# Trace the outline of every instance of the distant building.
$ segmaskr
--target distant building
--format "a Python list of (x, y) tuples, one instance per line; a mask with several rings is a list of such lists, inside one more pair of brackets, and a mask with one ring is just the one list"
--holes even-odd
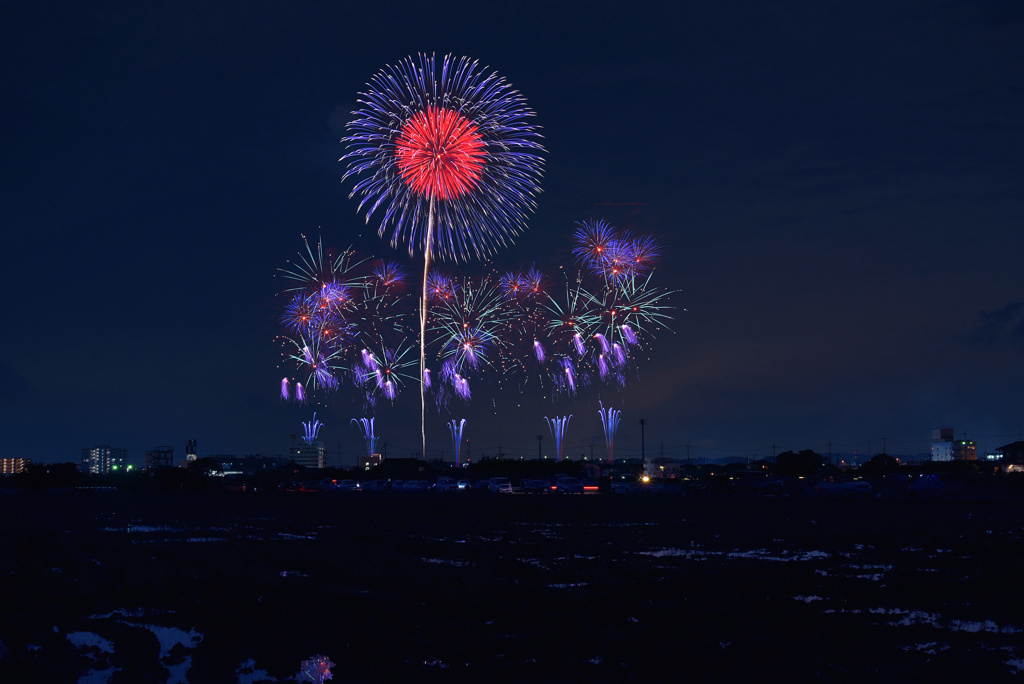
[(966, 439), (960, 440), (955, 439), (953, 428), (939, 428), (932, 431), (931, 461), (954, 461), (977, 460), (977, 446), (975, 441)]
[(297, 464), (309, 468), (313, 468), (322, 469), (326, 467), (326, 452), (324, 443), (320, 441), (314, 441), (312, 444), (302, 443), (292, 446), (290, 452), (291, 460)]
[(931, 457), (931, 461), (953, 461), (953, 449), (952, 444), (954, 437), (954, 430), (951, 428), (940, 428), (932, 431)]
[(643, 474), (650, 479), (661, 479), (678, 478), (681, 473), (681, 465), (676, 459), (658, 457), (650, 459), (644, 462), (644, 467)]
[(17, 474), (23, 472), (26, 466), (30, 465), (30, 461), (22, 458), (0, 458), (0, 475), (4, 475)]
[(152, 470), (160, 468), (168, 468), (173, 466), (173, 448), (169, 446), (158, 446), (153, 449), (145, 452), (145, 469)]
[(1000, 466), (1007, 472), (1024, 472), (1024, 441), (1018, 441), (999, 447), (995, 451), (999, 456)]
[(195, 439), (186, 440), (185, 457), (186, 465), (198, 459)]
[(127, 449), (103, 445), (91, 448), (82, 448), (82, 464), (84, 472), (92, 474), (103, 474), (124, 468), (127, 457)]
[(375, 454), (359, 456), (359, 465), (363, 470), (368, 470), (377, 466), (380, 465), (382, 459), (380, 453), (373, 453)]

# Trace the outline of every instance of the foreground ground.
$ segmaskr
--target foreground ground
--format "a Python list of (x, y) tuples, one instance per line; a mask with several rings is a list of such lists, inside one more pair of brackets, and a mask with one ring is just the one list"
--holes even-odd
[(0, 682), (227, 682), (286, 681), (315, 653), (333, 659), (335, 682), (607, 681), (997, 681), (1024, 678), (1024, 505), (1020, 502), (744, 499), (688, 499), (676, 496), (504, 496), (480, 494), (174, 494), (95, 492), (0, 497), (0, 576), (5, 579), (0, 620)]

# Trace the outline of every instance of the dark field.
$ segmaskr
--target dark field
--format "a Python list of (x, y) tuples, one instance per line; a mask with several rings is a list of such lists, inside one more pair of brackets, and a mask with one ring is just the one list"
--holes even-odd
[(504, 496), (481, 494), (176, 494), (95, 492), (1, 497), (3, 605), (0, 629), (0, 682), (79, 682), (161, 682), (225, 683), (290, 680), (303, 659), (322, 653), (335, 661), (335, 682), (630, 681), (998, 681), (1024, 678), (1024, 506), (1017, 502), (853, 501), (770, 499), (688, 499), (676, 496)]

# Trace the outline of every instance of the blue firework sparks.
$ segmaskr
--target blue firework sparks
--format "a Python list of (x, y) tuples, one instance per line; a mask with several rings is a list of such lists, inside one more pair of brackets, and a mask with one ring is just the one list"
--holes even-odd
[(498, 75), (468, 58), (444, 57), (439, 66), (435, 55), (420, 54), (417, 58), (407, 57), (375, 74), (358, 100), (359, 106), (342, 141), (347, 150), (341, 160), (348, 165), (344, 178), (354, 180), (352, 195), (360, 196), (359, 210), (378, 222), (380, 235), (390, 234), (391, 247), (406, 246), (410, 254), (425, 251), (431, 209), (436, 212), (437, 224), (431, 236), (430, 250), (442, 259), (486, 258), (525, 229), (527, 214), (534, 209), (543, 170), (543, 151), (537, 126), (529, 122), (534, 115), (522, 95)]

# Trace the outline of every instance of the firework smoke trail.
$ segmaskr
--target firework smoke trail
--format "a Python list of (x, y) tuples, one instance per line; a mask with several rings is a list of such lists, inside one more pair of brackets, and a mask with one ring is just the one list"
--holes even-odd
[(373, 454), (375, 453), (377, 438), (374, 432), (374, 418), (365, 418), (357, 419), (353, 418), (350, 422), (360, 426), (366, 446), (368, 459), (372, 459)]
[(306, 443), (311, 445), (317, 439), (319, 431), (323, 424), (316, 419), (316, 414), (314, 411), (313, 420), (311, 421), (302, 423), (304, 430), (304, 436), (303, 438)]
[(545, 417), (547, 424), (556, 444), (557, 460), (559, 463), (562, 459), (562, 447), (565, 430), (570, 420), (574, 416), (570, 415), (562, 417), (556, 417), (552, 419)]
[(632, 345), (637, 344), (638, 340), (635, 333), (632, 328), (629, 324), (624, 324), (619, 327), (627, 344)]
[(462, 419), (458, 422), (454, 419), (448, 422), (448, 426), (452, 436), (453, 445), (455, 456), (455, 466), (457, 470), (460, 466), (460, 457), (462, 436), (466, 420)]
[(533, 115), (522, 96), (495, 73), (485, 73), (474, 60), (445, 56), (438, 74), (435, 55), (420, 54), (419, 59), (408, 57), (374, 75), (361, 97), (345, 138), (346, 151), (341, 160), (349, 165), (342, 179), (356, 179), (350, 196), (361, 195), (358, 211), (365, 211), (367, 222), (380, 209), (379, 235), (390, 231), (392, 248), (405, 243), (411, 256), (418, 248), (424, 253), (424, 272), (420, 311), (421, 434), (423, 450), (426, 454), (425, 417), (426, 324), (428, 311), (427, 281), (433, 252), (443, 260), (483, 259), (509, 243), (526, 227), (526, 214), (534, 209), (544, 162), (537, 128), (527, 122)]
[(430, 267), (431, 249), (435, 219), (435, 196), (431, 193), (429, 203), (427, 232), (424, 247), (424, 265), (422, 294), (420, 302), (420, 328), (419, 332), (420, 352), (420, 362), (419, 367), (420, 373), (421, 427), (422, 453), (426, 456), (425, 418), (426, 408), (426, 388), (423, 380), (426, 370), (426, 324), (428, 309), (428, 276)]
[(600, 408), (599, 413), (605, 436), (609, 464), (613, 463), (614, 438), (621, 416), (621, 412), (610, 407), (606, 409), (603, 407), (603, 403), (599, 402)]
[(586, 348), (581, 335), (577, 333), (573, 335), (573, 344), (575, 349), (580, 356), (586, 355)]

